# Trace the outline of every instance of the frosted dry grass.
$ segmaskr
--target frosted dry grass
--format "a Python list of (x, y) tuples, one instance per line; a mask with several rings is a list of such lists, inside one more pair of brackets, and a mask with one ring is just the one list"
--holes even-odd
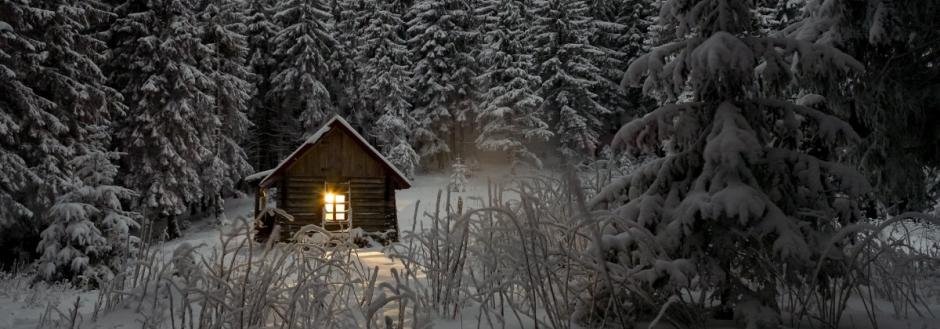
[(305, 227), (296, 238), (301, 242), (291, 244), (273, 243), (257, 244), (250, 238), (251, 226), (243, 219), (240, 224), (222, 232), (217, 245), (204, 254), (202, 246), (180, 245), (170, 257), (164, 257), (154, 247), (143, 253), (131, 269), (103, 291), (94, 311), (94, 320), (105, 319), (111, 315), (129, 312), (141, 328), (160, 328), (183, 329), (210, 328), (402, 328), (404, 322), (416, 323), (403, 312), (398, 318), (384, 317), (385, 310), (409, 300), (404, 290), (387, 283), (375, 282), (377, 269), (364, 268), (355, 257), (355, 245), (332, 239), (308, 239), (304, 237), (331, 234), (313, 226)]
[(58, 305), (63, 294), (75, 290), (69, 284), (63, 283), (57, 283), (35, 282), (31, 273), (24, 272), (19, 268), (15, 268), (8, 272), (0, 271), (0, 297), (8, 298), (12, 302), (21, 303), (24, 308), (45, 307), (49, 305)]
[(589, 242), (588, 236), (581, 233), (577, 218), (570, 212), (572, 202), (561, 180), (547, 177), (520, 177), (505, 186), (489, 183), (486, 199), (459, 199), (453, 204), (450, 193), (439, 192), (432, 211), (423, 214), (429, 227), (415, 227), (404, 233), (402, 243), (389, 247), (388, 254), (402, 261), (404, 282), (413, 287), (419, 303), (433, 310), (437, 315), (447, 319), (457, 319), (467, 308), (475, 311), (477, 327), (503, 328), (508, 327), (568, 328), (577, 327), (571, 315), (573, 309), (570, 301), (577, 299), (579, 286), (570, 284), (585, 274), (577, 272), (584, 268), (574, 263), (579, 250), (584, 250)]
[[(615, 267), (599, 267), (605, 255), (593, 253), (602, 249), (597, 224), (604, 219), (584, 208), (584, 197), (573, 177), (519, 177), (507, 185), (489, 184), (485, 198), (455, 199), (441, 191), (420, 225), (416, 217), (400, 243), (385, 249), (402, 267), (381, 273), (378, 268), (365, 266), (352, 243), (335, 243), (338, 239), (315, 227), (307, 227), (298, 237), (300, 244), (253, 244), (246, 221), (223, 232), (211, 247), (184, 245), (168, 256), (159, 248), (144, 248), (131, 268), (102, 291), (91, 320), (105, 319), (125, 311), (143, 328), (432, 328), (436, 317), (448, 319), (475, 317), (468, 323), (480, 328), (507, 328), (648, 327), (666, 322), (677, 328), (705, 328), (716, 324), (708, 321), (708, 308), (714, 307), (710, 292), (692, 284), (685, 287), (652, 288)], [(843, 233), (855, 236), (850, 245), (832, 245), (853, 251), (850, 259), (822, 259), (817, 267), (842, 264), (850, 272), (836, 280), (780, 282), (780, 309), (789, 328), (841, 328), (848, 303), (860, 303), (867, 309), (870, 327), (877, 328), (881, 316), (934, 318), (930, 307), (940, 302), (931, 290), (939, 279), (938, 248), (917, 238), (929, 217), (914, 223), (902, 216), (888, 222), (843, 227)], [(67, 306), (49, 311), (41, 328), (74, 328), (84, 320)]]
[[(816, 273), (798, 284), (782, 285), (781, 289), (786, 290), (780, 303), (791, 314), (790, 325), (796, 328), (838, 328), (842, 325), (847, 307), (853, 300), (859, 302), (863, 308), (869, 324), (872, 328), (879, 328), (879, 317), (890, 316), (896, 319), (935, 319), (939, 316), (931, 310), (940, 303), (935, 287), (940, 281), (940, 245), (934, 240), (938, 237), (925, 234), (940, 228), (940, 219), (922, 213), (905, 213), (886, 220), (877, 220), (870, 223), (862, 223), (842, 228), (840, 236), (854, 235), (853, 243), (842, 247), (850, 251), (845, 259), (821, 259), (817, 261)], [(834, 262), (843, 264), (847, 270), (842, 277), (828, 280), (811, 280), (817, 277), (820, 269)], [(833, 242), (829, 248), (841, 248)]]
[[(599, 268), (605, 263), (603, 254), (591, 254), (602, 249), (603, 240), (594, 235), (596, 224), (603, 220), (603, 212), (592, 212), (583, 208), (584, 194), (570, 180), (544, 177), (524, 177), (511, 189), (491, 185), (487, 199), (450, 202), (452, 196), (439, 193), (432, 211), (423, 213), (430, 227), (415, 228), (403, 235), (403, 242), (390, 248), (389, 253), (403, 261), (403, 282), (415, 292), (419, 303), (444, 318), (455, 319), (472, 309), (478, 327), (526, 327), (571, 328), (580, 325), (624, 327), (653, 327), (660, 323), (667, 323), (677, 328), (708, 328), (718, 324), (707, 316), (716, 305), (715, 294), (691, 278), (686, 285), (655, 288), (635, 276), (640, 273), (619, 267)], [(938, 246), (924, 243), (920, 230), (905, 229), (903, 224), (916, 217), (920, 227), (929, 227), (934, 219), (916, 214), (905, 214), (889, 221), (862, 223), (843, 228), (837, 235), (853, 237), (847, 245), (841, 237), (833, 237), (830, 248), (845, 248), (851, 257), (844, 259), (816, 259), (816, 270), (797, 282), (778, 281), (779, 304), (785, 325), (796, 328), (842, 328), (850, 304), (861, 305), (869, 327), (878, 328), (885, 316), (903, 319), (936, 319), (930, 307), (938, 304), (936, 294), (929, 291), (940, 279)], [(845, 269), (840, 277), (823, 279), (819, 272), (826, 266), (839, 266)], [(595, 180), (587, 180), (588, 185), (605, 186), (604, 175), (596, 175), (598, 168), (591, 168)], [(762, 266), (775, 270), (775, 259), (767, 258)], [(501, 200), (502, 191), (515, 193), (512, 200)], [(655, 250), (658, 242), (648, 239), (646, 248)]]

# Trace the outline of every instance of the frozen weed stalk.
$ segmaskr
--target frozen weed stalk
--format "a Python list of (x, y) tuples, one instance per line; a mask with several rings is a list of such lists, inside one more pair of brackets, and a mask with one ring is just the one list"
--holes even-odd
[(413, 303), (409, 288), (390, 283), (378, 283), (374, 281), (375, 270), (362, 268), (358, 261), (354, 244), (335, 239), (304, 239), (308, 235), (331, 233), (310, 225), (298, 232), (298, 243), (286, 244), (270, 242), (260, 245), (251, 241), (251, 226), (246, 219), (239, 219), (240, 224), (222, 231), (216, 248), (199, 245), (182, 244), (168, 256), (151, 249), (132, 270), (133, 275), (121, 276), (124, 286), (118, 289), (116, 284), (102, 294), (95, 313), (100, 317), (123, 308), (132, 309), (145, 327), (166, 328), (315, 328), (344, 328), (373, 327), (379, 323), (390, 323), (401, 329), (403, 322), (415, 323), (408, 313), (390, 321), (381, 317), (383, 311), (400, 303), (402, 308)]

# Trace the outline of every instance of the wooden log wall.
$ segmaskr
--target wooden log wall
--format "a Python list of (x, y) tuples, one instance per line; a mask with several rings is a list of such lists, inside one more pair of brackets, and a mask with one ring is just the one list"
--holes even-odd
[(348, 206), (351, 210), (352, 228), (360, 227), (367, 232), (380, 232), (397, 229), (397, 210), (395, 206), (394, 182), (390, 179), (388, 170), (358, 142), (350, 133), (343, 129), (334, 129), (325, 134), (318, 142), (307, 150), (286, 170), (278, 185), (280, 192), (279, 206), (294, 217), (295, 221), (286, 227), (292, 228), (307, 225), (322, 225), (329, 230), (340, 229), (339, 225), (322, 224), (325, 183), (335, 193), (345, 192), (346, 188), (345, 184), (349, 182), (350, 196)]
[[(390, 229), (396, 229), (395, 225), (396, 213), (394, 195), (394, 191), (386, 182), (384, 178), (349, 178), (350, 196), (347, 207), (351, 208), (352, 227), (358, 227), (368, 232), (383, 232)], [(282, 208), (296, 218), (294, 223), (301, 226), (310, 224), (321, 225), (323, 212), (324, 184), (327, 183), (336, 192), (342, 192), (345, 188), (345, 182), (326, 182), (323, 178), (307, 177), (289, 177), (283, 183), (283, 188), (286, 193), (282, 193), (283, 204)], [(340, 229), (339, 225), (331, 225), (327, 222), (325, 228), (331, 230)]]

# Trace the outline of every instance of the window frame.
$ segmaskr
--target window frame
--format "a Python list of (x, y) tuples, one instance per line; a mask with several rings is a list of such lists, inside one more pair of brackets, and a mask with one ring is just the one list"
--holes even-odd
[[(323, 199), (323, 222), (332, 224), (347, 223), (351, 223), (350, 199), (348, 193), (325, 192)], [(341, 212), (337, 211), (337, 206), (341, 206), (344, 210)], [(341, 202), (337, 202), (338, 197), (342, 197), (343, 201)], [(337, 219), (338, 215), (342, 215), (343, 219)], [(331, 195), (334, 201), (330, 202), (330, 197)]]

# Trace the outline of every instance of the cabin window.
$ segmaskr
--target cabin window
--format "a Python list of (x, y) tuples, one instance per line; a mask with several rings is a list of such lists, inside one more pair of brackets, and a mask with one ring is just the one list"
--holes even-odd
[(325, 213), (324, 218), (327, 221), (348, 221), (348, 209), (347, 196), (343, 194), (327, 193), (326, 192), (324, 202), (324, 209)]

